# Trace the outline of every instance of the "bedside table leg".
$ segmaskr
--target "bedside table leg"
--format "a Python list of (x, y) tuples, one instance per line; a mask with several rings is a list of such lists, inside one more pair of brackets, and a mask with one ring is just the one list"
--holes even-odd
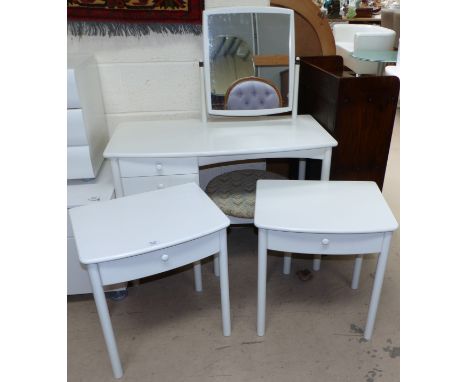
[(202, 292), (202, 278), (201, 267), (201, 263), (200, 261), (196, 261), (193, 266), (194, 268), (194, 272), (195, 290), (198, 292)]
[(354, 267), (353, 272), (353, 276), (351, 286), (352, 289), (358, 289), (363, 259), (363, 255), (362, 254), (360, 255), (356, 255)]
[(267, 262), (267, 234), (265, 229), (259, 229), (258, 232), (258, 298), (257, 305), (257, 332), (258, 336), (264, 336), (265, 332), (265, 321), (266, 299), (266, 284)]
[(314, 271), (318, 271), (320, 270), (321, 260), (321, 255), (314, 255), (313, 264), (313, 269)]
[(114, 334), (106, 301), (97, 264), (88, 264), (88, 269), (94, 297), (104, 336), (113, 372), (115, 378), (120, 378), (123, 376), (123, 372), (121, 364)]
[(382, 250), (379, 256), (376, 270), (374, 284), (371, 297), (367, 321), (364, 334), (364, 338), (367, 340), (370, 340), (373, 330), (380, 297), (386, 265), (389, 252), (390, 244), (392, 236), (392, 232), (386, 232), (385, 236), (383, 241)]
[(220, 275), (220, 270), (219, 257), (219, 253), (218, 253), (214, 255), (214, 273), (216, 277), (219, 277)]
[(290, 252), (286, 252), (284, 253), (283, 268), (283, 274), (290, 274), (291, 269), (291, 265), (292, 255)]
[(223, 328), (223, 336), (230, 336), (231, 334), (230, 304), (229, 291), (228, 259), (227, 246), (227, 237), (225, 229), (220, 232), (220, 242), (219, 265), (220, 280), (221, 296), (222, 318)]

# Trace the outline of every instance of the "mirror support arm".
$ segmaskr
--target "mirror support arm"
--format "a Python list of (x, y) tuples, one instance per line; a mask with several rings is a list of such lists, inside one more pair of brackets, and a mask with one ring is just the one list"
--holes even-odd
[(200, 79), (201, 99), (201, 118), (203, 123), (207, 123), (207, 114), (206, 101), (205, 84), (204, 69), (204, 65), (203, 61), (199, 61)]
[(297, 117), (298, 103), (299, 74), (300, 70), (300, 62), (299, 58), (296, 58), (294, 78), (294, 83), (293, 92), (294, 90), (293, 99), (293, 103), (292, 118), (294, 119)]

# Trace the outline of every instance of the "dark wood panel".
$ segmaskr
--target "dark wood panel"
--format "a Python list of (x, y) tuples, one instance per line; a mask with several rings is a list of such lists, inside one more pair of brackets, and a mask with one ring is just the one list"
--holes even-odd
[[(298, 108), (299, 114), (310, 114), (320, 122), (334, 137), (338, 141), (338, 145), (333, 151), (330, 179), (341, 180), (374, 180), (382, 189), (398, 99), (399, 87), (399, 79), (393, 76), (355, 77), (343, 76), (343, 62), (341, 57), (335, 56), (302, 58), (299, 89), (299, 103)], [(319, 176), (320, 165), (311, 161), (308, 165), (308, 177), (316, 180)]]

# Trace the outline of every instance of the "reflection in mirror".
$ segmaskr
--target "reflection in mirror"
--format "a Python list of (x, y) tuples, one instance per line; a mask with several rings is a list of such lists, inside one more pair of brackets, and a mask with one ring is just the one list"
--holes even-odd
[(224, 109), (225, 101), (225, 95), (230, 86), (239, 78), (250, 77), (255, 75), (255, 71), (252, 54), (250, 47), (242, 38), (234, 36), (225, 36), (219, 35), (214, 38), (212, 49), (210, 49), (210, 71), (212, 99), (213, 107), (217, 109)]
[[(292, 106), (289, 98), (290, 86), (289, 82), (290, 74), (291, 40), (292, 18), (290, 13), (282, 13), (290, 10), (281, 10), (276, 13), (262, 12), (230, 13), (218, 13), (208, 14), (206, 21), (205, 40), (205, 58), (209, 58), (209, 78), (207, 82), (210, 94), (211, 110), (265, 110), (267, 115), (269, 109), (275, 112), (283, 112)], [(236, 100), (228, 100), (228, 94)]]

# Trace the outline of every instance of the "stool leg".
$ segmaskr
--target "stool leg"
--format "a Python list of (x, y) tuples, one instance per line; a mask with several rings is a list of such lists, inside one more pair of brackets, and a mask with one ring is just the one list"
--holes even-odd
[(201, 292), (202, 290), (202, 279), (201, 266), (201, 262), (199, 261), (195, 261), (193, 267), (194, 265), (194, 275), (195, 285), (195, 289), (197, 292)]
[(320, 270), (321, 260), (321, 255), (314, 255), (313, 264), (313, 269), (314, 271), (318, 271)]
[(299, 160), (298, 173), (298, 180), (303, 180), (305, 179), (306, 171), (306, 161), (305, 159), (301, 159)]
[(292, 255), (290, 252), (286, 252), (284, 253), (283, 268), (283, 274), (290, 274), (291, 268), (291, 263)]
[(219, 254), (220, 253), (218, 253), (214, 255), (214, 273), (216, 277), (219, 277), (220, 275), (219, 255)]
[(263, 229), (259, 229), (258, 236), (258, 280), (257, 323), (257, 332), (258, 336), (264, 336), (265, 332), (265, 321), (266, 299), (266, 282), (267, 260), (267, 232)]
[(353, 271), (353, 275), (351, 287), (353, 289), (358, 289), (360, 276), (362, 265), (363, 259), (363, 255), (356, 255), (354, 267)]
[(368, 314), (367, 321), (364, 333), (364, 337), (366, 340), (370, 340), (373, 330), (381, 292), (386, 265), (389, 252), (390, 245), (392, 234), (392, 232), (386, 232), (384, 238), (382, 248), (382, 250), (379, 256), (376, 270), (374, 283), (370, 301), (369, 310)]
[(97, 264), (89, 264), (87, 267), (93, 291), (93, 293), (100, 321), (108, 352), (112, 367), (113, 373), (115, 378), (120, 378), (123, 376), (123, 372), (121, 364), (114, 334), (107, 305), (100, 275)]
[(222, 314), (223, 334), (225, 336), (231, 336), (230, 304), (229, 291), (228, 259), (227, 246), (227, 237), (225, 229), (220, 232), (220, 242), (219, 265), (220, 281)]

